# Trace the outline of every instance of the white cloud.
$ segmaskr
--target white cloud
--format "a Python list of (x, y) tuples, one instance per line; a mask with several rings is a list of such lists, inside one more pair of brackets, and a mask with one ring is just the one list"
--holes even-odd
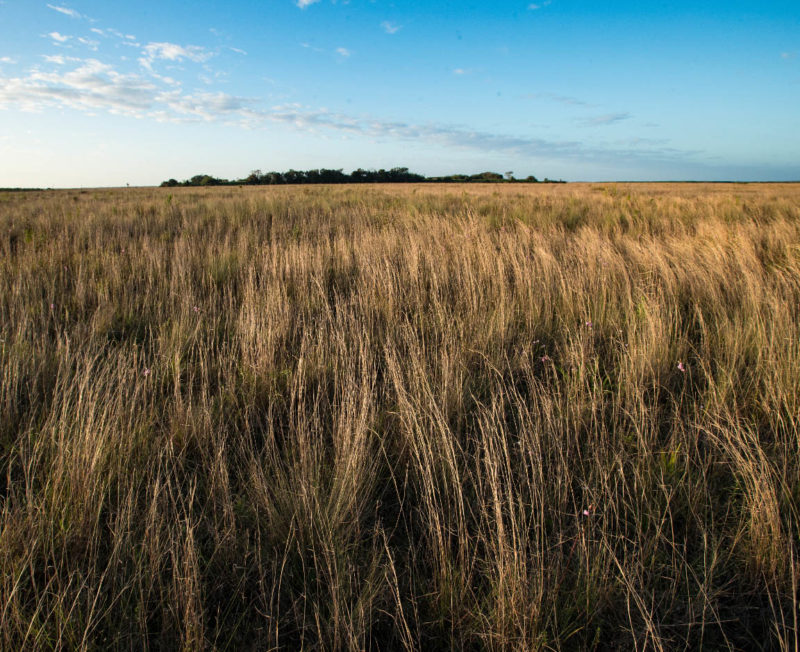
[(537, 156), (580, 161), (592, 160), (601, 161), (616, 160), (635, 161), (684, 161), (698, 152), (681, 151), (664, 146), (654, 147), (589, 147), (573, 141), (552, 141), (526, 136), (519, 136), (476, 131), (461, 127), (443, 124), (428, 124), (422, 125), (350, 116), (306, 108), (297, 105), (275, 106), (269, 112), (241, 111), (242, 115), (256, 123), (275, 122), (288, 125), (303, 131), (334, 131), (381, 141), (387, 139), (424, 142), (441, 146), (482, 151), (501, 152), (510, 155), (529, 157)]
[(152, 104), (155, 86), (138, 76), (119, 73), (111, 66), (94, 59), (78, 60), (79, 65), (74, 69), (64, 72), (45, 72), (34, 69), (27, 77), (0, 79), (0, 105), (16, 104), (27, 110), (40, 111), (49, 106), (63, 106), (85, 111), (102, 110), (117, 114), (138, 115)]
[(238, 112), (244, 110), (252, 101), (245, 98), (238, 97), (219, 92), (213, 93), (182, 94), (176, 90), (171, 96), (162, 96), (161, 100), (166, 99), (167, 106), (175, 112), (181, 115), (195, 116), (207, 121), (213, 120), (219, 117)]
[(307, 7), (320, 1), (321, 0), (296, 0), (296, 4), (299, 8), (303, 9)]
[(116, 37), (121, 40), (126, 40), (135, 41), (136, 37), (129, 34), (124, 34), (117, 29), (115, 29), (112, 27), (106, 27), (104, 30), (93, 27), (92, 30), (95, 34), (99, 34), (101, 36), (107, 36), (110, 34)]
[(461, 76), (464, 75), (468, 74), (470, 72), (466, 69), (461, 68), (457, 68), (453, 70), (453, 74)]
[(80, 13), (73, 9), (62, 6), (58, 6), (47, 4), (47, 7), (53, 10), (73, 18), (80, 18), (82, 17)]
[(77, 41), (86, 46), (93, 51), (97, 51), (99, 43), (97, 41), (85, 38), (86, 37), (78, 37)]
[(53, 63), (59, 65), (65, 65), (66, 61), (65, 57), (61, 55), (43, 55), (44, 60), (49, 63)]
[(120, 31), (110, 27), (104, 28), (106, 29), (91, 28), (91, 31), (101, 36), (107, 37), (110, 35), (122, 40), (124, 45), (129, 45), (137, 47), (141, 46), (137, 43), (135, 43), (136, 39), (135, 35), (124, 34)]
[(781, 58), (785, 60), (787, 60), (794, 59), (797, 55), (798, 54), (794, 52), (790, 52), (786, 51), (781, 53)]
[(211, 58), (215, 55), (202, 47), (193, 45), (183, 46), (177, 44), (166, 42), (151, 42), (143, 47), (143, 56), (139, 58), (139, 62), (143, 67), (152, 72), (152, 64), (157, 60), (161, 60), (179, 62), (184, 60), (188, 60), (197, 63), (203, 63)]
[(393, 23), (389, 21), (382, 21), (381, 26), (386, 33), (390, 34), (394, 34), (398, 32), (403, 27)]
[(113, 66), (94, 59), (54, 57), (47, 62), (63, 65), (70, 61), (77, 64), (68, 71), (42, 71), (34, 68), (26, 77), (8, 78), (0, 77), (0, 108), (14, 104), (25, 110), (38, 112), (53, 107), (65, 107), (93, 114), (100, 111), (140, 118), (152, 118), (162, 121), (186, 122), (191, 121), (211, 121), (232, 118), (239, 121), (251, 115), (249, 107), (254, 100), (215, 92), (186, 93), (179, 88), (179, 83), (168, 77), (153, 75), (154, 79), (148, 79), (141, 75), (120, 73)]
[(347, 58), (353, 55), (353, 51), (345, 47), (338, 47), (333, 50), (327, 50), (329, 49), (319, 47), (307, 42), (302, 42), (298, 44), (303, 48), (318, 53), (324, 54), (329, 56), (334, 55), (343, 58)]
[(551, 4), (551, 0), (544, 0), (543, 2), (536, 4), (538, 3), (533, 3), (528, 5), (528, 9), (531, 10), (538, 10), (548, 6)]
[(0, 57), (0, 63), (13, 64), (17, 62), (12, 58), (7, 56), (6, 56), (2, 56), (4, 57)]
[[(113, 66), (94, 59), (65, 58), (59, 61), (76, 63), (69, 68), (45, 72), (35, 68), (22, 77), (0, 77), (0, 108), (13, 105), (29, 111), (41, 111), (51, 108), (69, 108), (89, 114), (104, 112), (160, 121), (181, 122), (215, 122), (255, 129), (270, 124), (280, 124), (305, 132), (342, 134), (381, 142), (387, 140), (427, 143), (444, 147), (527, 157), (545, 157), (576, 161), (670, 161), (689, 162), (696, 152), (681, 151), (650, 141), (591, 146), (572, 141), (551, 141), (530, 136), (487, 132), (441, 123), (418, 124), (383, 120), (367, 116), (354, 116), (301, 106), (296, 104), (260, 109), (255, 99), (239, 97), (219, 92), (186, 92), (179, 87), (170, 86), (165, 78), (118, 72)], [(629, 117), (626, 113), (593, 118), (595, 124), (608, 124)]]
[(73, 37), (67, 35), (63, 35), (58, 32), (53, 31), (47, 34), (50, 38), (59, 43), (63, 43), (67, 41)]
[(179, 61), (186, 59), (195, 62), (204, 62), (211, 58), (213, 54), (206, 51), (203, 47), (191, 45), (187, 46), (182, 46), (177, 44), (165, 42), (159, 42), (155, 43), (149, 43), (142, 48), (148, 59), (153, 60), (162, 59), (160, 60)]
[(245, 56), (248, 55), (246, 51), (242, 49), (234, 47), (229, 47), (228, 49), (235, 53)]

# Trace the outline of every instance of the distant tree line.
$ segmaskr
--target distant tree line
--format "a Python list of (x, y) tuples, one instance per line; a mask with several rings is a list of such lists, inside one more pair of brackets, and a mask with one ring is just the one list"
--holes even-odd
[[(495, 172), (484, 172), (471, 175), (459, 174), (431, 177), (411, 172), (406, 167), (397, 167), (389, 170), (367, 170), (359, 168), (348, 174), (341, 169), (316, 169), (304, 171), (291, 170), (284, 172), (270, 172), (264, 173), (260, 170), (254, 170), (246, 178), (235, 180), (220, 179), (209, 175), (197, 175), (180, 182), (175, 179), (170, 179), (161, 183), (161, 187), (192, 186), (255, 185), (328, 184), (367, 183), (420, 183), (424, 182), (451, 183), (540, 183), (538, 179), (532, 175), (522, 179), (515, 178), (512, 172), (507, 172), (503, 175)], [(566, 183), (563, 181), (556, 181), (545, 178), (542, 183)]]

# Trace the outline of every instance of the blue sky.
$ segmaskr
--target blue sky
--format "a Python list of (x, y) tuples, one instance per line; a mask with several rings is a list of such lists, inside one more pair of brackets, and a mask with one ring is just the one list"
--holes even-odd
[(586, 0), (463, 2), (352, 0), (231, 0), (227, 2), (135, 2), (0, 0), (0, 186), (61, 186), (147, 185), (203, 173), (238, 179), (253, 170), (406, 166), (426, 174), (491, 170), (574, 180), (643, 180), (678, 179), (798, 180), (800, 169), (800, 2), (601, 2)]

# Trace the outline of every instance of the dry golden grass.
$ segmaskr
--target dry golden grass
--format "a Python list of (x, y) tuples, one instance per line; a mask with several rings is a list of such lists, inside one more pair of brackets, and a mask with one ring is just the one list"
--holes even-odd
[(592, 185), (392, 186), (115, 190), (0, 193), (0, 647), (7, 649), (654, 649), (797, 649), (800, 566), (800, 185)]

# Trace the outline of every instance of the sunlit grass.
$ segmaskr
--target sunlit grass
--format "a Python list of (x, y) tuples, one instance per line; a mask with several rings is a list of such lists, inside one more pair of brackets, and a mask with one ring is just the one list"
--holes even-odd
[(788, 185), (593, 185), (554, 186), (406, 186), (105, 190), (0, 194), (0, 640), (2, 649), (584, 649), (594, 646), (651, 649), (795, 649), (798, 644), (800, 460), (800, 187)]

